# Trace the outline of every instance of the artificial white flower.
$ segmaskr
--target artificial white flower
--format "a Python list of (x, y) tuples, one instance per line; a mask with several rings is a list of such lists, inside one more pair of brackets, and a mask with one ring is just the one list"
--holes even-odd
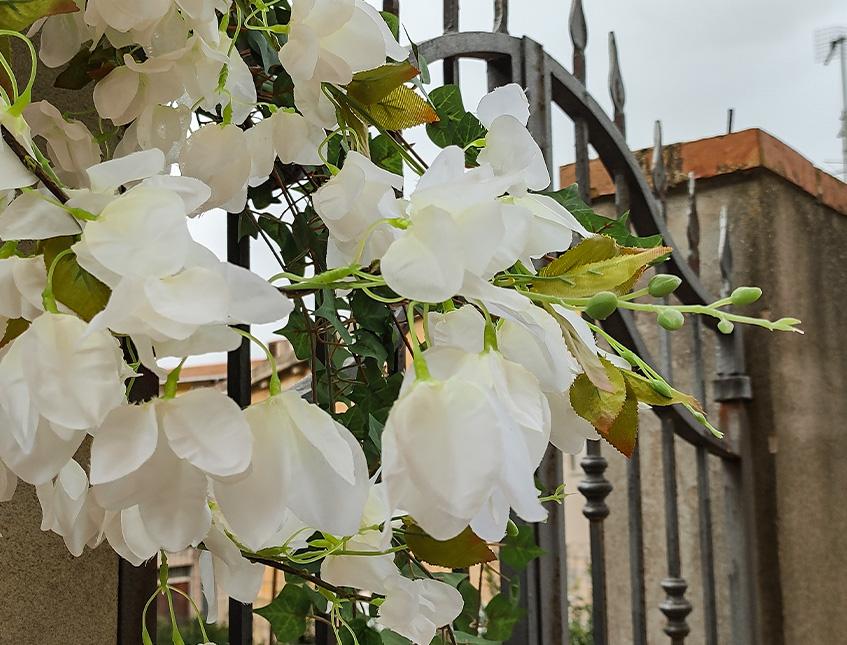
[(84, 0), (73, 0), (79, 11), (50, 16), (45, 19), (34, 24), (28, 35), (32, 37), (40, 27), (41, 33), (38, 50), (39, 58), (44, 65), (51, 68), (61, 67), (70, 61), (80, 50), (84, 42), (92, 39), (91, 30), (85, 23), (84, 14)]
[(41, 529), (45, 531), (52, 531), (62, 537), (71, 555), (78, 557), (82, 555), (85, 545), (95, 548), (100, 542), (105, 513), (89, 493), (88, 477), (82, 467), (72, 459), (60, 471), (55, 481), (37, 487), (36, 492), (41, 505), (43, 517)]
[[(0, 191), (6, 191), (31, 186), (37, 182), (37, 178), (24, 165), (15, 153), (10, 148), (3, 138), (0, 138)], [(0, 122), (26, 149), (32, 153), (33, 146), (29, 126), (22, 116), (9, 114), (8, 107), (0, 107)]]
[[(380, 221), (393, 215), (390, 209), (395, 199), (395, 192), (403, 187), (403, 178), (378, 167), (366, 157), (356, 152), (350, 152), (346, 158), (343, 168), (315, 193), (313, 203), (316, 211), (326, 225), (330, 235), (330, 245), (334, 250), (334, 258), (328, 260), (331, 266), (338, 266), (356, 261), (365, 266), (382, 257), (399, 234), (398, 230), (387, 223), (380, 225)], [(365, 238), (362, 257), (356, 258), (359, 246)]]
[(66, 120), (55, 106), (46, 101), (31, 103), (24, 111), (24, 116), (29, 124), (33, 136), (41, 136), (46, 140), (48, 153), (52, 161), (58, 166), (57, 171), (75, 184), (79, 183), (79, 178), (83, 176), (85, 170), (101, 161), (101, 151), (92, 134), (84, 124), (77, 120)]
[(100, 117), (109, 119), (116, 125), (126, 125), (133, 121), (147, 108), (154, 105), (167, 103), (177, 99), (183, 94), (184, 89), (180, 75), (175, 73), (175, 62), (172, 56), (149, 58), (140, 64), (129, 54), (124, 54), (124, 65), (116, 68), (95, 85), (93, 96), (94, 103)]
[(229, 597), (248, 605), (255, 601), (260, 591), (264, 575), (265, 567), (261, 564), (250, 562), (243, 557), (238, 547), (214, 524), (204, 540), (205, 550), (201, 552), (199, 562), (202, 590), (208, 608), (207, 623), (217, 623), (218, 586)]
[(171, 400), (158, 400), (138, 406), (124, 406), (115, 410), (96, 432), (92, 443), (90, 476), (95, 498), (106, 510), (119, 511), (137, 506), (146, 532), (159, 548), (174, 552), (197, 544), (205, 538), (211, 523), (211, 515), (207, 500), (207, 477), (222, 479), (243, 475), (250, 466), (252, 439), (249, 428), (238, 406), (222, 393), (211, 389), (197, 389)]
[(0, 214), (0, 238), (7, 240), (42, 240), (60, 236), (80, 234), (81, 224), (51, 195), (45, 191), (27, 191), (15, 198)]
[(18, 478), (11, 470), (6, 467), (4, 463), (0, 459), (0, 502), (6, 502), (12, 499), (17, 488)]
[[(46, 269), (43, 257), (39, 256), (28, 258), (13, 256), (0, 260), (0, 322), (6, 323), (3, 319), (13, 320), (20, 319), (32, 321), (43, 312), (42, 294), (46, 285)], [(4, 239), (15, 239), (7, 237), (0, 232), (0, 236)], [(4, 216), (0, 214), (0, 222)]]
[(323, 144), (325, 137), (324, 130), (308, 122), (302, 115), (284, 110), (279, 110), (267, 118), (263, 119), (246, 132), (246, 136), (252, 158), (250, 177), (250, 185), (259, 185), (265, 182), (272, 173), (277, 156), (283, 164), (317, 165), (323, 164), (318, 149)]
[(115, 151), (114, 157), (119, 158), (140, 150), (149, 150), (155, 148), (163, 152), (167, 163), (176, 163), (186, 140), (191, 122), (192, 112), (188, 106), (151, 105), (146, 107), (127, 129), (121, 141)]
[(271, 541), (287, 518), (288, 510), (310, 527), (336, 535), (354, 535), (357, 531), (368, 491), (368, 476), (366, 460), (360, 445), (348, 430), (334, 421), (326, 412), (302, 399), (296, 392), (286, 391), (248, 408), (244, 413), (253, 435), (252, 469), (245, 477), (234, 481), (214, 481), (214, 494), (223, 515), (233, 531), (246, 546), (256, 550), (272, 545)]
[(89, 0), (86, 5), (85, 16), (85, 22), (90, 26), (96, 29), (101, 36), (109, 28), (118, 32), (143, 31), (153, 26), (167, 14), (171, 7), (173, 0), (146, 0), (141, 6), (133, 0)]
[(213, 192), (204, 206), (206, 210), (219, 207), (230, 212), (241, 212), (246, 204), (248, 184), (250, 179), (253, 162), (247, 137), (243, 130), (234, 125), (207, 124), (192, 134), (179, 156), (179, 163), (181, 174), (199, 179), (209, 186)]
[(115, 552), (134, 566), (138, 567), (158, 554), (160, 549), (158, 543), (149, 536), (142, 520), (138, 505), (118, 511), (106, 511), (103, 526), (103, 536)]
[(378, 67), (389, 57), (395, 60), (404, 60), (408, 55), (408, 50), (400, 46), (394, 39), (385, 22), (376, 10), (362, 0), (297, 0), (293, 3), (287, 41), (279, 52), (280, 61), (296, 83), (316, 80), (341, 85), (348, 85), (355, 73)]

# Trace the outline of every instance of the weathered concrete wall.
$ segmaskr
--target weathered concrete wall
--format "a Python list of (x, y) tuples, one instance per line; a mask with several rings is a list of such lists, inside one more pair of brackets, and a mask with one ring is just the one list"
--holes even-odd
[[(70, 556), (61, 538), (52, 533), (40, 532), (41, 510), (33, 487), (20, 483), (13, 500), (0, 505), (0, 590), (0, 645), (67, 645), (71, 643), (98, 645), (112, 645), (117, 642), (119, 564), (117, 557), (106, 544), (93, 551), (88, 550), (80, 559)], [(62, 110), (79, 112), (92, 107), (84, 92), (65, 92), (52, 88), (53, 73), (40, 69), (35, 94), (36, 99), (48, 99)], [(15, 67), (23, 74), (29, 74), (29, 57), (16, 50)], [(83, 450), (77, 457), (84, 460), (86, 456)]]
[[(750, 465), (754, 473), (760, 611), (757, 618), (765, 644), (840, 643), (847, 628), (847, 613), (832, 610), (847, 597), (845, 533), (847, 526), (847, 507), (841, 502), (847, 483), (847, 436), (838, 423), (847, 413), (847, 351), (840, 345), (847, 270), (847, 216), (822, 205), (814, 197), (764, 169), (698, 182), (703, 281), (713, 294), (718, 292), (718, 222), (721, 206), (729, 209), (735, 264), (734, 284), (759, 284), (766, 293), (761, 301), (748, 309), (752, 315), (771, 317), (795, 316), (803, 320), (806, 336), (774, 334), (758, 329), (745, 330), (748, 371), (753, 381), (754, 399), (749, 405), (753, 453)], [(666, 573), (661, 448), (657, 422), (642, 414), (641, 451), (649, 642), (665, 642), (663, 617), (657, 608), (664, 595), (658, 583)], [(610, 642), (623, 643), (631, 640), (625, 460), (607, 449), (614, 491), (608, 500), (612, 512), (607, 524), (607, 547), (609, 554)], [(695, 450), (677, 439), (678, 476), (683, 576), (689, 583), (687, 597), (693, 605), (690, 642), (703, 642), (702, 596)], [(731, 555), (724, 529), (723, 470), (719, 459), (710, 458), (712, 501), (721, 643), (735, 643), (729, 625), (730, 600), (727, 564)], [(690, 330), (673, 334), (675, 382), (691, 390)], [(686, 198), (681, 187), (669, 199), (669, 223), (677, 245), (685, 250)], [(709, 334), (704, 334), (707, 373), (714, 374), (714, 345)], [(656, 326), (649, 317), (639, 320), (643, 334), (655, 348)], [(709, 383), (708, 407), (714, 417), (717, 413)], [(597, 210), (610, 210), (609, 204), (601, 201)]]

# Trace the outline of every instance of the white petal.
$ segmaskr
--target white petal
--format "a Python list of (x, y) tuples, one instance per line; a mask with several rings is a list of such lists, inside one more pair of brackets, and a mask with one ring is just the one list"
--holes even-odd
[(25, 482), (37, 486), (50, 482), (73, 456), (85, 438), (84, 433), (76, 432), (66, 440), (57, 435), (43, 418), (34, 438), (34, 442), (29, 452), (24, 452), (16, 441), (8, 431), (4, 413), (0, 409), (0, 458), (12, 472)]
[(119, 407), (111, 412), (97, 431), (92, 442), (90, 476), (92, 485), (108, 483), (124, 477), (136, 471), (153, 456), (156, 448), (159, 433), (154, 404), (149, 403), (141, 406), (128, 405)]
[(262, 584), (265, 569), (263, 565), (246, 560), (242, 555), (238, 547), (222, 532), (214, 526), (204, 540), (204, 544), (213, 556), (214, 574), (214, 580), (228, 596), (243, 603), (250, 604), (256, 600)]
[(36, 183), (37, 179), (21, 162), (15, 154), (4, 141), (0, 140), (0, 191), (2, 191), (30, 186)]
[(63, 208), (41, 193), (32, 191), (25, 193), (15, 199), (0, 215), (0, 238), (7, 240), (38, 240), (67, 235), (75, 235), (80, 233), (81, 227), (77, 221)]
[(159, 149), (152, 149), (138, 152), (118, 159), (110, 160), (89, 168), (87, 172), (92, 190), (97, 191), (112, 191), (131, 182), (147, 178), (161, 173), (165, 166), (165, 156)]
[(202, 327), (186, 339), (165, 341), (155, 343), (155, 355), (161, 357), (173, 357), (200, 356), (205, 354), (232, 351), (238, 348), (242, 342), (242, 337), (230, 327), (225, 325), (211, 325)]
[(6, 502), (12, 499), (16, 490), (19, 478), (0, 461), (0, 502)]
[(477, 109), (477, 117), (486, 128), (490, 128), (495, 119), (504, 115), (509, 115), (526, 127), (530, 116), (529, 103), (525, 91), (517, 84), (513, 83), (498, 88), (488, 94), (481, 100)]
[(190, 325), (200, 325), (226, 322), (227, 316), (227, 294), (221, 287), (221, 276), (219, 272), (197, 267), (190, 267), (173, 276), (145, 281), (145, 295), (152, 309), (163, 318)]
[(226, 477), (242, 473), (249, 467), (252, 449), (252, 437), (248, 424), (237, 404), (217, 390), (204, 388), (191, 391), (173, 400), (161, 402), (160, 406), (162, 413), (162, 425), (172, 449), (176, 455), (212, 476)]
[(494, 121), (486, 138), (486, 145), (479, 155), (479, 163), (491, 165), (497, 176), (510, 177), (513, 184), (507, 191), (513, 194), (525, 194), (527, 190), (542, 190), (550, 186), (550, 175), (542, 151), (525, 126), (512, 116), (501, 116)]
[(185, 213), (195, 213), (211, 197), (211, 189), (203, 182), (192, 177), (186, 177), (162, 175), (157, 175), (144, 180), (140, 185), (156, 188), (161, 188), (174, 192), (183, 200)]
[(547, 395), (552, 417), (551, 424), (551, 434), (550, 441), (557, 448), (566, 454), (579, 454), (585, 446), (586, 439), (599, 439), (599, 435), (593, 426), (574, 411), (570, 401), (568, 392)]
[(457, 310), (443, 314), (435, 313), (430, 313), (429, 330), (434, 347), (453, 347), (461, 349), (469, 353), (482, 353), (484, 345), (485, 318), (474, 306), (464, 306)]
[(284, 320), (293, 310), (293, 303), (275, 287), (254, 273), (248, 270), (229, 263), (222, 263), (221, 265), (230, 294), (230, 301), (227, 318), (230, 323), (261, 324), (278, 322)]
[(331, 556), (324, 559), (321, 565), (321, 579), (334, 585), (370, 591), (374, 593), (383, 594), (387, 593), (386, 581), (398, 575), (399, 571), (395, 564), (393, 555), (386, 555), (380, 556), (374, 555), (372, 556)]
[(319, 165), (323, 163), (318, 151), (326, 136), (322, 129), (310, 123), (301, 115), (284, 111), (279, 111), (272, 116), (273, 124), (273, 141), (278, 156), (283, 163), (294, 163), (304, 165)]

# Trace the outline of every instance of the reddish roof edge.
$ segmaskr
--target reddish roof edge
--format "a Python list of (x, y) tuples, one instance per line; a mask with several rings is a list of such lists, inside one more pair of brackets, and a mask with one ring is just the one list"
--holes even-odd
[[(847, 216), (847, 184), (818, 168), (794, 149), (770, 134), (760, 129), (750, 129), (730, 134), (668, 145), (663, 149), (670, 187), (687, 182), (689, 172), (693, 172), (698, 179), (729, 175), (733, 173), (758, 168), (765, 168), (818, 199), (823, 204)], [(613, 195), (615, 191), (614, 183), (599, 160), (595, 159), (590, 162), (591, 194), (593, 198)], [(652, 162), (652, 148), (635, 151), (634, 155), (650, 181), (649, 169)], [(561, 186), (574, 184), (576, 174), (574, 163), (560, 168)]]

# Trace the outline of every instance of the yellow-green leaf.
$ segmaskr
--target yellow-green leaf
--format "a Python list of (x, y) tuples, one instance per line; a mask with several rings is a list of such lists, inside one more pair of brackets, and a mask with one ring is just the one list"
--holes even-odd
[(377, 103), (387, 96), (398, 87), (417, 76), (421, 72), (408, 61), (397, 63), (390, 63), (374, 69), (355, 74), (353, 80), (347, 87), (348, 95), (354, 99), (366, 105)]
[(497, 558), (486, 543), (468, 528), (456, 537), (447, 541), (438, 541), (431, 537), (420, 527), (411, 520), (406, 519), (406, 541), (412, 553), (419, 559), (431, 565), (452, 568), (464, 568), (483, 563), (493, 561)]
[(367, 105), (367, 111), (375, 123), (386, 130), (401, 130), (428, 123), (432, 123), (438, 120), (438, 115), (428, 103), (412, 89), (403, 84), (392, 91), (378, 102)]
[(620, 412), (614, 422), (606, 432), (600, 432), (604, 439), (615, 448), (627, 457), (631, 457), (635, 449), (638, 431), (638, 400), (630, 387), (626, 386), (626, 398)]
[(601, 363), (612, 386), (612, 391), (605, 391), (599, 388), (584, 374), (579, 375), (575, 380), (570, 391), (570, 398), (573, 409), (580, 416), (588, 421), (604, 436), (608, 434), (622, 410), (627, 398), (626, 380), (620, 370), (605, 359), (600, 358)]
[(30, 326), (30, 322), (21, 318), (8, 320), (4, 335), (0, 341), (0, 349), (6, 346), (27, 330)]
[[(94, 316), (105, 308), (111, 294), (109, 287), (104, 284), (81, 267), (73, 255), (67, 255), (60, 259), (55, 269), (53, 277), (53, 291), (57, 301), (65, 305), (86, 321), (90, 321)], [(49, 269), (55, 257), (62, 251), (70, 247), (76, 239), (72, 237), (64, 237), (50, 239), (43, 246), (45, 265)]]
[(588, 239), (564, 254), (545, 268), (541, 274), (545, 277), (556, 277), (560, 280), (549, 280), (537, 281), (534, 286), (535, 291), (543, 294), (572, 298), (589, 297), (601, 291), (612, 291), (620, 294), (626, 293), (649, 265), (670, 252), (671, 248), (663, 247), (640, 249), (620, 247), (610, 238), (603, 236), (597, 236)]
[[(630, 371), (622, 371), (628, 387), (640, 402), (653, 406), (668, 406), (678, 404), (689, 405), (698, 411), (703, 412), (701, 404), (692, 396), (676, 390), (670, 387), (668, 392), (662, 392), (653, 385), (650, 380), (645, 377)], [(670, 397), (665, 395), (670, 393)]]
[(3, 0), (0, 4), (0, 29), (16, 31), (22, 31), (38, 20), (44, 17), (66, 13), (73, 13), (80, 10), (73, 0)]

